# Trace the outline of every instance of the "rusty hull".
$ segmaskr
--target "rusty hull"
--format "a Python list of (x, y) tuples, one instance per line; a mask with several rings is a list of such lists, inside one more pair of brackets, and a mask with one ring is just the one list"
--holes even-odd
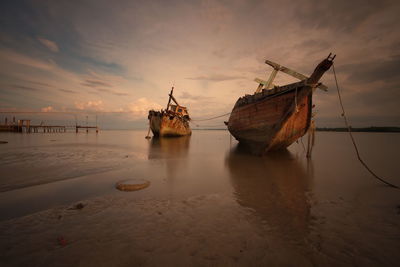
[(296, 86), (281, 94), (275, 94), (255, 102), (240, 106), (236, 105), (232, 112), (228, 122), (228, 128), (231, 133), (239, 142), (250, 145), (258, 149), (262, 153), (272, 150), (284, 149), (306, 133), (310, 125), (312, 101), (312, 87), (300, 83)]
[(180, 116), (175, 115), (163, 112), (154, 112), (149, 114), (150, 126), (154, 136), (183, 136), (191, 134), (191, 130), (188, 121)]
[[(259, 85), (256, 91), (253, 95), (246, 95), (238, 99), (232, 111), (227, 125), (230, 132), (239, 142), (247, 145), (258, 154), (262, 154), (268, 151), (286, 148), (299, 138), (306, 134), (310, 126), (312, 105), (312, 98), (313, 92), (316, 88), (327, 89), (319, 81), (325, 72), (332, 66), (335, 56), (330, 53), (327, 58), (323, 59), (316, 67), (310, 77), (304, 75), (273, 62), (267, 60), (266, 63), (274, 68), (268, 81), (264, 81), (260, 79), (256, 79)], [(294, 77), (302, 81), (290, 84), (283, 86), (272, 86), (272, 82), (279, 70)]]
[(294, 111), (292, 109), (289, 113), (286, 121), (284, 121), (280, 129), (276, 134), (267, 148), (267, 150), (276, 150), (288, 147), (299, 138), (306, 134), (310, 125), (311, 118), (312, 112), (312, 90), (309, 86), (308, 91), (307, 88), (302, 89), (307, 93), (298, 96), (297, 102), (297, 106)]

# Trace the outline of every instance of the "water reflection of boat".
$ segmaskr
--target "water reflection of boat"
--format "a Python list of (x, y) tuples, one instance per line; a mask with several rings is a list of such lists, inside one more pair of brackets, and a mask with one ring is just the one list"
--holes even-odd
[(307, 196), (309, 190), (312, 174), (308, 173), (292, 153), (287, 150), (278, 151), (267, 155), (264, 157), (255, 157), (242, 151), (241, 147), (237, 146), (234, 150), (229, 153), (226, 159), (226, 163), (231, 174), (231, 179), (236, 199), (239, 204), (247, 208), (251, 208), (270, 226), (289, 238), (304, 237), (308, 231), (308, 227), (310, 219), (310, 205)]
[(153, 137), (151, 140), (149, 150), (148, 159), (158, 159), (175, 158), (186, 157), (189, 149), (190, 143), (190, 136), (181, 136), (183, 137), (165, 138), (161, 138)]
[(161, 138), (153, 137), (149, 143), (148, 159), (154, 161), (158, 161), (163, 163), (162, 165), (154, 166), (151, 171), (156, 171), (158, 175), (161, 173), (166, 180), (167, 184), (167, 190), (172, 196), (177, 184), (176, 178), (185, 173), (185, 168), (187, 168), (187, 157), (190, 145), (190, 136), (184, 136), (180, 137), (167, 138), (159, 137)]

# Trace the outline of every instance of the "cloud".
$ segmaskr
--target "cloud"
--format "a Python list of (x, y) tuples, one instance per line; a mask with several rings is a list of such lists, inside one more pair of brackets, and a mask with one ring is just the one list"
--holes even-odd
[(19, 89), (27, 91), (39, 91), (42, 90), (37, 88), (25, 86), (19, 85), (12, 85), (13, 88), (18, 89)]
[(98, 86), (112, 87), (112, 85), (106, 82), (99, 80), (94, 80), (86, 79), (82, 85), (89, 87), (100, 87)]
[(227, 57), (226, 48), (220, 48), (215, 50), (211, 53), (215, 56), (222, 59)]
[(78, 92), (72, 90), (66, 89), (60, 89), (58, 90), (66, 93), (75, 94)]
[(129, 112), (131, 112), (134, 118), (142, 118), (146, 116), (147, 116), (149, 110), (154, 109), (154, 110), (158, 110), (162, 108), (162, 106), (157, 103), (150, 101), (147, 98), (143, 97), (129, 104), (128, 109)]
[(326, 40), (322, 40), (311, 38), (312, 39), (307, 39), (302, 41), (301, 43), (294, 46), (294, 49), (299, 50), (303, 50), (307, 49), (307, 50), (315, 52), (319, 52), (323, 51), (325, 52), (331, 48), (332, 44), (330, 43)]
[(21, 82), (27, 83), (39, 85), (41, 86), (52, 87), (50, 84), (42, 82), (39, 82), (31, 80), (26, 79), (16, 78), (16, 80), (23, 81)]
[(118, 92), (113, 92), (111, 93), (117, 96), (128, 96), (129, 94), (128, 93)]
[(185, 79), (192, 80), (202, 80), (216, 82), (232, 80), (240, 79), (244, 79), (247, 77), (241, 76), (228, 75), (218, 74), (211, 74), (213, 75), (203, 76), (188, 77)]
[[(130, 95), (128, 93), (110, 89), (109, 88), (113, 87), (118, 86), (123, 83), (126, 82), (121, 76), (106, 74), (100, 74), (92, 70), (88, 70), (88, 74), (81, 85), (92, 88), (98, 92), (105, 93), (107, 93), (118, 96), (126, 96)], [(97, 93), (92, 91), (88, 93), (94, 94)], [(103, 88), (106, 87), (108, 88)]]
[(222, 2), (217, 0), (207, 0), (205, 1), (201, 1), (201, 14), (204, 19), (204, 23), (209, 23), (208, 26), (212, 29), (214, 33), (219, 33), (228, 28), (232, 22), (233, 17), (233, 13), (229, 6)]
[(55, 64), (52, 60), (46, 61), (42, 60), (28, 56), (18, 53), (8, 49), (4, 49), (0, 50), (0, 59), (6, 60), (6, 61), (18, 64), (27, 66), (44, 70), (50, 70), (54, 68), (55, 68)]
[(184, 92), (183, 91), (179, 97), (180, 99), (197, 100), (208, 100), (213, 98), (211, 97), (199, 95), (193, 95), (185, 91)]
[(109, 89), (101, 88), (97, 88), (95, 89), (99, 92), (111, 93), (112, 91)]
[(75, 107), (80, 110), (100, 111), (104, 110), (104, 105), (102, 100), (98, 100), (96, 101), (79, 102), (75, 102)]
[(56, 110), (51, 106), (48, 106), (46, 107), (41, 108), (41, 111), (44, 112), (51, 112)]
[[(126, 96), (130, 95), (128, 93), (120, 92), (113, 90), (112, 90), (105, 88), (95, 88), (96, 91), (99, 92), (107, 93), (112, 94), (118, 96)], [(90, 92), (93, 93), (97, 93), (95, 92)]]
[[(104, 101), (96, 106), (108, 111), (122, 108), (126, 113), (131, 101), (142, 98), (132, 108), (136, 114), (147, 114), (146, 102), (165, 101), (165, 86), (173, 81), (190, 90), (177, 92), (178, 100), (189, 107), (194, 116), (200, 117), (223, 113), (231, 109), (238, 97), (255, 89), (254, 77), (267, 79), (272, 70), (262, 62), (267, 58), (303, 73), (308, 76), (321, 59), (331, 52), (337, 53), (336, 64), (345, 99), (354, 113), (367, 115), (389, 105), (395, 107), (399, 102), (398, 98), (383, 99), (385, 91), (394, 92), (400, 67), (393, 55), (398, 55), (400, 35), (397, 25), (400, 3), (395, 1), (300, 0), (296, 2), (285, 0), (230, 1), (228, 5), (221, 0), (203, 0), (196, 3), (188, 1), (172, 0), (170, 4), (151, 4), (147, 1), (123, 1), (115, 6), (106, 1), (85, 1), (79, 7), (65, 0), (59, 3), (25, 1), (21, 3), (13, 2), (0, 12), (4, 26), (0, 31), (0, 72), (5, 97), (12, 106), (43, 107), (48, 105), (87, 108), (96, 108), (92, 102)], [(15, 95), (33, 91), (35, 98), (17, 98), (8, 90), (15, 90)], [(332, 104), (332, 108), (321, 107), (325, 114), (336, 114), (336, 106)], [(333, 76), (328, 73), (322, 78), (325, 84), (333, 83)], [(276, 84), (286, 83), (287, 75), (277, 75)], [(94, 14), (93, 19), (88, 19), (87, 13)], [(211, 97), (215, 104), (211, 105), (207, 97)], [(28, 81), (15, 81), (19, 77)]]
[(54, 42), (44, 38), (39, 37), (37, 38), (40, 43), (53, 52), (59, 52), (59, 49), (58, 45)]
[(320, 29), (327, 29), (347, 32), (351, 32), (355, 30), (371, 16), (381, 10), (391, 2), (389, 1), (368, 1), (368, 5), (364, 0), (345, 1), (329, 0), (324, 1), (310, 0), (300, 1), (295, 3), (295, 20), (299, 22), (306, 27), (314, 27)]
[(352, 64), (343, 65), (337, 68), (341, 73), (348, 73), (348, 81), (359, 83), (367, 83), (379, 81), (383, 80), (386, 83), (393, 81), (400, 81), (399, 71), (400, 67), (400, 55), (396, 55), (387, 60), (377, 61), (364, 62)]

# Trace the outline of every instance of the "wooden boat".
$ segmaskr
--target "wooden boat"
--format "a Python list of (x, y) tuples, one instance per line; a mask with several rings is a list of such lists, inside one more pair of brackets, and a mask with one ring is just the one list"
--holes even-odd
[[(310, 126), (312, 113), (312, 94), (317, 87), (326, 91), (327, 87), (318, 82), (324, 74), (332, 66), (335, 56), (330, 54), (327, 58), (320, 62), (310, 77), (308, 77), (290, 69), (268, 60), (265, 62), (274, 68), (267, 82), (257, 78), (254, 80), (260, 84), (254, 94), (250, 95), (246, 95), (238, 99), (232, 111), (228, 122), (226, 123), (231, 134), (240, 142), (258, 150), (257, 153), (264, 153), (268, 151), (286, 148), (299, 138), (306, 134)], [(278, 71), (281, 71), (302, 81), (282, 86), (277, 86), (273, 85), (273, 81)]]
[[(191, 134), (191, 129), (189, 125), (190, 118), (186, 107), (179, 105), (173, 94), (174, 87), (172, 87), (169, 97), (167, 108), (164, 110), (158, 111), (150, 110), (148, 117), (151, 130), (154, 136), (183, 136)], [(171, 104), (171, 99), (175, 104)]]

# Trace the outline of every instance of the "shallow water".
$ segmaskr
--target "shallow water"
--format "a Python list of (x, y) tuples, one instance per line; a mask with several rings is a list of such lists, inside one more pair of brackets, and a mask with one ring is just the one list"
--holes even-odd
[[(400, 191), (380, 184), (358, 162), (351, 143), (346, 133), (317, 132), (312, 158), (307, 161), (302, 143), (295, 143), (286, 151), (259, 157), (251, 155), (242, 150), (226, 131), (194, 131), (191, 137), (146, 140), (146, 131), (102, 131), (97, 135), (93, 133), (20, 134), (0, 133), (0, 139), (9, 143), (0, 145), (0, 204), (1, 262), (11, 265), (104, 265), (136, 265), (155, 266), (163, 265), (184, 266), (192, 265), (239, 266), (289, 265), (298, 266), (321, 265), (360, 265), (364, 266), (395, 265), (400, 259), (397, 248), (400, 244)], [(397, 154), (400, 146), (400, 134), (386, 133), (354, 133), (362, 157), (376, 173), (393, 183), (400, 184), (400, 172)], [(131, 178), (145, 179), (151, 182), (149, 188), (134, 192), (122, 192), (115, 189), (115, 182)], [(62, 247), (56, 242), (59, 235), (65, 236), (68, 245)], [(82, 210), (67, 209), (80, 202), (87, 204)]]

